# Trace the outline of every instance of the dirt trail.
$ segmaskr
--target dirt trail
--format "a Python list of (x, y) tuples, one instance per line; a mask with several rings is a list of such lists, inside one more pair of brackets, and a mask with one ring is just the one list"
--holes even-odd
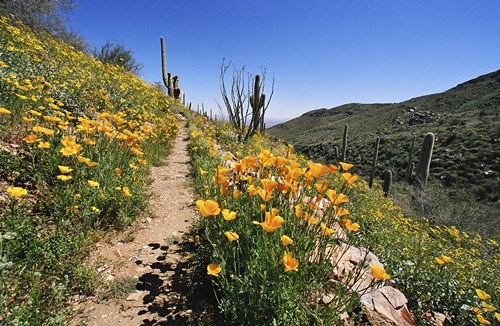
[[(117, 285), (121, 282), (131, 284), (132, 292), (124, 295), (122, 299), (103, 299), (102, 295), (90, 298), (75, 298), (74, 308), (78, 312), (70, 325), (182, 325), (199, 324), (192, 319), (202, 318), (202, 310), (209, 306), (204, 300), (204, 296), (191, 280), (186, 253), (186, 246), (192, 246), (191, 242), (181, 238), (187, 233), (195, 215), (193, 203), (194, 191), (189, 182), (189, 158), (187, 152), (187, 132), (185, 126), (181, 127), (165, 166), (153, 167), (151, 175), (153, 182), (150, 187), (150, 200), (149, 209), (154, 217), (144, 216), (135, 228), (98, 245), (91, 261), (100, 276), (109, 284)], [(115, 292), (119, 291), (120, 287), (115, 286)]]

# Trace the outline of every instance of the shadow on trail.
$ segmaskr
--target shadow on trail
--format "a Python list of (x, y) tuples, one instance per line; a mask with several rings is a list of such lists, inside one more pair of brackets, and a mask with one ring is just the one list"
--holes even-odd
[(146, 307), (137, 314), (148, 316), (143, 321), (142, 326), (163, 325), (217, 325), (215, 318), (217, 307), (211, 284), (202, 282), (195, 276), (189, 263), (180, 257), (194, 251), (194, 245), (186, 240), (179, 243), (175, 242), (173, 246), (161, 246), (156, 243), (148, 245), (154, 250), (158, 250), (157, 261), (151, 265), (154, 272), (149, 272), (140, 276), (136, 289), (147, 293), (142, 301)]

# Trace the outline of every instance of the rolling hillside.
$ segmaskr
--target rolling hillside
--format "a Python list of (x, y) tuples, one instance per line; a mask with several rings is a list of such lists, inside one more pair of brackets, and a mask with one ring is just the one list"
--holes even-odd
[(334, 146), (341, 147), (345, 123), (349, 127), (347, 148), (351, 151), (346, 160), (357, 165), (357, 173), (368, 177), (373, 157), (373, 146), (377, 136), (381, 136), (378, 164), (375, 177), (381, 179), (384, 170), (389, 169), (393, 171), (396, 181), (403, 180), (408, 163), (410, 142), (416, 136), (413, 162), (417, 162), (422, 141), (426, 132), (433, 132), (436, 136), (436, 140), (431, 168), (431, 177), (436, 178), (448, 186), (468, 187), (481, 201), (497, 203), (500, 199), (500, 70), (463, 83), (442, 93), (418, 97), (400, 103), (382, 104), (348, 104), (333, 108), (313, 110), (289, 121), (269, 128), (269, 133), (284, 140), (306, 155), (326, 163), (339, 161), (335, 154)]

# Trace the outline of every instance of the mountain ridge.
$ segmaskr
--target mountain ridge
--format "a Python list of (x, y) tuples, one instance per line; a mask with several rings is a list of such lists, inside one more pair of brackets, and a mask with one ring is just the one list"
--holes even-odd
[(439, 180), (447, 186), (470, 187), (479, 200), (490, 202), (500, 201), (500, 120), (500, 69), (462, 83), (441, 93), (436, 93), (417, 97), (397, 103), (377, 103), (373, 104), (351, 103), (328, 109), (322, 108), (309, 111), (298, 117), (272, 127), (266, 130), (272, 135), (282, 139), (295, 146), (298, 150), (314, 159), (327, 163), (338, 162), (335, 156), (334, 146), (342, 147), (342, 137), (345, 123), (349, 126), (348, 147), (353, 153), (347, 160), (357, 165), (359, 174), (367, 176), (373, 155), (373, 144), (377, 136), (381, 137), (379, 160), (380, 165), (376, 172), (376, 177), (380, 178), (384, 170), (389, 169), (394, 173), (396, 180), (402, 180), (408, 163), (409, 148), (412, 138), (416, 136), (415, 148), (413, 157), (418, 159), (422, 138), (428, 131), (436, 134), (436, 142), (431, 169), (431, 176)]

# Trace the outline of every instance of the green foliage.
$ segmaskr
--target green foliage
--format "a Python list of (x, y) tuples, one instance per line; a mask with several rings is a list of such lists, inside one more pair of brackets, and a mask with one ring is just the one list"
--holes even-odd
[(108, 64), (116, 65), (122, 67), (126, 71), (134, 74), (139, 75), (143, 66), (134, 58), (133, 51), (129, 49), (126, 49), (123, 45), (119, 44), (114, 44), (108, 41), (99, 48), (94, 48), (91, 52), (94, 57), (103, 63)]

